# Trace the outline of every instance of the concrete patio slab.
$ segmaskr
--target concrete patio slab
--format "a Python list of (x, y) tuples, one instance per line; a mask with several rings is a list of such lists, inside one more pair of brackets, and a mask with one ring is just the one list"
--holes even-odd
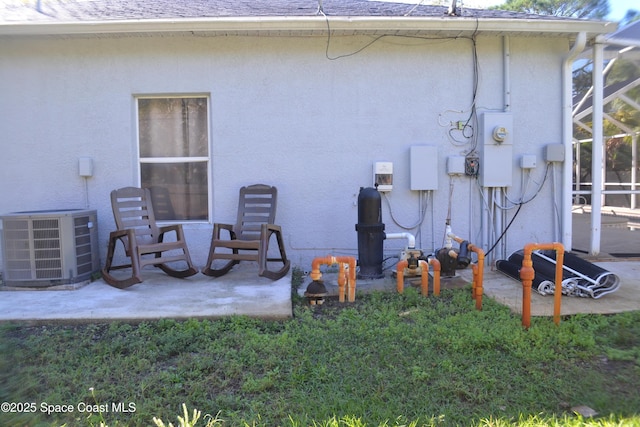
[[(244, 262), (223, 277), (213, 278), (199, 274), (186, 279), (174, 279), (157, 270), (149, 269), (144, 270), (144, 282), (123, 290), (116, 289), (99, 280), (74, 290), (25, 290), (0, 292), (0, 321), (57, 322), (137, 321), (165, 318), (183, 319), (192, 318), (217, 318), (233, 315), (243, 315), (267, 319), (284, 319), (292, 317), (291, 274), (277, 281), (259, 277), (255, 265)], [(597, 299), (563, 296), (560, 314), (597, 313), (604, 314), (640, 310), (640, 258), (622, 258), (616, 255), (640, 252), (640, 230), (630, 227), (621, 217), (628, 219), (631, 215), (619, 215), (615, 218), (607, 218), (603, 223), (602, 254), (589, 261), (619, 276), (622, 283), (617, 291)], [(507, 306), (515, 313), (522, 313), (522, 284), (518, 281), (486, 266), (483, 283), (485, 296)], [(396, 282), (389, 271), (385, 278), (377, 280), (357, 280), (357, 293), (377, 290), (395, 292)], [(588, 248), (588, 216), (577, 212), (574, 216), (574, 248)], [(553, 317), (554, 296), (542, 296), (532, 291), (531, 315)], [(442, 288), (468, 286), (472, 280), (472, 269), (457, 270), (457, 278), (442, 281)], [(338, 295), (337, 280), (327, 273), (324, 278), (330, 295)], [(306, 278), (298, 291), (302, 296), (311, 279)], [(410, 286), (411, 280), (405, 280), (405, 286)], [(474, 307), (470, 300), (470, 310)]]
[[(617, 275), (621, 282), (619, 290), (596, 299), (566, 296), (562, 296), (561, 307), (561, 315), (572, 315), (581, 313), (608, 314), (640, 310), (640, 263), (635, 261), (594, 262), (593, 263)], [(502, 304), (506, 305), (515, 313), (521, 314), (523, 296), (521, 282), (509, 277), (498, 271), (486, 271), (484, 277), (484, 294)], [(553, 316), (554, 308), (554, 295), (543, 296), (532, 290), (531, 305), (531, 316)]]
[(135, 321), (165, 318), (181, 319), (194, 318), (217, 318), (233, 315), (241, 315), (269, 319), (283, 319), (292, 317), (291, 286), (291, 275), (275, 281), (257, 276), (257, 269), (248, 264), (238, 266), (225, 276), (214, 278), (200, 274), (184, 279), (177, 279), (155, 270), (143, 270), (144, 282), (122, 290), (110, 286), (100, 279), (76, 290), (25, 290), (0, 292), (0, 321), (59, 322), (79, 321), (86, 322), (111, 321)]
[[(124, 290), (116, 289), (99, 280), (75, 290), (25, 290), (0, 292), (0, 321), (23, 321), (36, 323), (122, 321), (136, 321), (166, 318), (180, 319), (197, 318), (219, 318), (231, 315), (243, 315), (266, 319), (284, 319), (292, 317), (291, 275), (275, 281), (257, 276), (257, 271), (249, 266), (240, 266), (221, 278), (210, 278), (201, 274), (185, 279), (172, 278), (159, 271), (149, 270), (144, 273), (145, 281)], [(640, 310), (640, 263), (635, 261), (608, 261), (594, 263), (621, 277), (621, 286), (617, 291), (597, 299), (562, 296), (561, 314), (595, 313), (604, 314)], [(484, 296), (507, 306), (515, 313), (522, 313), (522, 287), (520, 282), (501, 273), (487, 269), (483, 279)], [(396, 280), (388, 275), (383, 280), (357, 280), (357, 295), (373, 291), (396, 291)], [(553, 317), (554, 296), (542, 296), (532, 291), (531, 315)], [(442, 289), (458, 287), (472, 283), (471, 269), (458, 270), (456, 278), (442, 280)], [(329, 273), (323, 277), (330, 295), (337, 295), (337, 280)], [(302, 295), (310, 280), (308, 277), (298, 291)], [(431, 281), (430, 298), (434, 298)], [(475, 308), (470, 299), (470, 310)], [(404, 286), (411, 286), (409, 279)]]
[[(582, 313), (591, 313), (608, 314), (640, 310), (640, 262), (619, 260), (593, 263), (617, 275), (621, 279), (621, 284), (617, 291), (597, 299), (566, 296), (562, 296), (561, 315), (572, 315)], [(514, 313), (521, 314), (523, 295), (521, 282), (505, 275), (498, 271), (487, 268), (484, 273), (483, 288), (485, 298), (491, 298), (499, 303), (507, 306)], [(356, 280), (356, 294), (374, 291), (384, 291), (395, 292), (397, 281), (388, 273), (385, 278), (374, 280)], [(553, 317), (554, 307), (554, 295), (543, 296), (532, 290), (531, 307), (531, 315)], [(455, 277), (441, 280), (441, 289), (468, 287), (472, 282), (472, 270), (468, 268), (463, 270), (457, 270)], [(335, 274), (324, 274), (323, 279), (329, 296), (338, 296), (337, 278)], [(405, 279), (405, 287), (419, 285), (420, 279)], [(302, 296), (310, 280), (308, 278), (298, 292)], [(429, 298), (434, 298), (433, 293), (433, 279), (430, 278)], [(476, 308), (469, 292), (471, 310)]]

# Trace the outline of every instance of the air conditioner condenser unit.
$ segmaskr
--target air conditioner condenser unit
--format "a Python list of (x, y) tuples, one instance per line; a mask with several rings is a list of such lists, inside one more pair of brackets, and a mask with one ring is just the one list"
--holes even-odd
[(2, 223), (3, 286), (12, 287), (47, 287), (77, 284), (87, 282), (91, 279), (92, 275), (100, 270), (98, 243), (97, 214), (95, 210), (69, 209), (65, 210), (31, 211), (13, 213), (0, 216)]

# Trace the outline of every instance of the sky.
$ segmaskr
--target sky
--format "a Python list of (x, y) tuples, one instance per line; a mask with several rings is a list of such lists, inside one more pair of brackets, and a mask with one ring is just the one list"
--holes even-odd
[[(632, 6), (637, 0), (609, 0), (610, 13), (606, 19), (617, 22), (621, 20), (625, 15), (628, 9), (640, 9), (639, 5)], [(488, 7), (505, 3), (506, 0), (458, 0), (458, 5), (461, 1), (465, 6), (475, 8), (475, 7), (482, 8)], [(421, 0), (426, 4), (449, 4), (449, 0), (434, 0)], [(414, 4), (421, 1), (419, 0), (383, 0), (386, 1)]]
[(614, 21), (618, 21), (622, 19), (626, 14), (627, 10), (632, 9), (639, 10), (640, 6), (637, 2), (633, 7), (632, 4), (635, 3), (633, 0), (609, 0), (610, 12), (608, 19)]

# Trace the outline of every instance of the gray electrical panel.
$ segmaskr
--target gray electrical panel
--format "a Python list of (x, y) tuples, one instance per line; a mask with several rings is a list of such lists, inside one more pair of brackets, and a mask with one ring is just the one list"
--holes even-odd
[(438, 146), (418, 145), (410, 147), (410, 189), (415, 191), (428, 190), (438, 190)]
[(483, 187), (506, 187), (512, 185), (513, 165), (513, 118), (510, 113), (496, 112), (484, 112), (480, 118), (479, 123), (479, 129), (478, 144), (480, 147), (479, 177), (480, 183)]

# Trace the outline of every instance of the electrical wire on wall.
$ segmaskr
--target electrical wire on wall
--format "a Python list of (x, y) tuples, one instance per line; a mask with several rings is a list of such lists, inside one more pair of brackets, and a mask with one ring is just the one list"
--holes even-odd
[(444, 246), (447, 236), (446, 226), (451, 225), (452, 203), (454, 187), (453, 178), (450, 174), (449, 179), (449, 189), (447, 207), (447, 214), (445, 222), (445, 229), (441, 246), (442, 247)]
[[(434, 40), (450, 40), (465, 39), (472, 40), (473, 45), (475, 69), (474, 76), (477, 77), (477, 67), (475, 43), (475, 39), (479, 24), (479, 20), (476, 16), (476, 27), (472, 36), (457, 36), (433, 37), (399, 34), (382, 34), (374, 37), (372, 40), (361, 47), (349, 53), (333, 56), (329, 54), (332, 36), (329, 15), (324, 11), (322, 0), (318, 0), (318, 7), (316, 11), (316, 15), (322, 15), (325, 19), (327, 30), (327, 38), (325, 50), (325, 56), (327, 59), (332, 61), (356, 55), (368, 48), (383, 38), (397, 38), (418, 39), (431, 41)], [(403, 16), (409, 16), (422, 2), (421, 1)], [(474, 100), (475, 98), (475, 89), (477, 89), (477, 78), (474, 91)]]
[(88, 181), (88, 177), (84, 176), (83, 178), (84, 182), (85, 203), (86, 208), (88, 209), (90, 208), (89, 195)]
[[(419, 193), (419, 218), (413, 225), (404, 225), (396, 218), (389, 199), (386, 192), (381, 192), (382, 198), (385, 202), (389, 210), (390, 218), (395, 225), (402, 229), (411, 231), (412, 230), (417, 229), (414, 236), (416, 240), (418, 248), (422, 248), (422, 228), (429, 205), (431, 208), (431, 225), (432, 249), (434, 245), (433, 236), (433, 230), (434, 226), (433, 219), (433, 195), (431, 190), (421, 190)], [(392, 259), (397, 259), (399, 255), (395, 255), (384, 258), (383, 264)], [(395, 261), (393, 264), (385, 266), (383, 271), (395, 266)]]
[(551, 163), (552, 185), (552, 194), (554, 213), (554, 235), (555, 241), (561, 241), (560, 231), (561, 217), (560, 210), (557, 203), (557, 197), (556, 193), (557, 185), (555, 162)]
[(408, 12), (403, 15), (404, 16), (406, 17), (410, 15), (414, 12), (416, 8), (417, 8), (423, 4), (424, 0), (421, 0), (415, 4)]
[[(432, 192), (428, 190), (425, 198), (425, 191), (419, 191), (419, 218), (413, 225), (404, 225), (396, 218), (392, 208), (391, 203), (386, 193), (382, 192), (382, 197), (387, 205), (391, 219), (395, 225), (404, 230), (412, 230), (417, 229), (415, 236), (419, 241), (420, 248), (422, 245), (422, 226), (426, 217), (429, 204), (433, 209), (432, 203), (429, 202), (429, 194), (427, 194)], [(432, 225), (432, 237), (433, 235), (433, 223)], [(432, 221), (433, 219), (433, 212), (432, 214)]]
[[(476, 149), (478, 142), (477, 130), (478, 126), (477, 101), (479, 84), (479, 64), (477, 46), (477, 34), (480, 20), (476, 17), (476, 26), (471, 35), (464, 35), (440, 37), (399, 34), (381, 34), (374, 37), (359, 48), (347, 53), (336, 55), (331, 55), (332, 40), (333, 36), (330, 15), (323, 7), (322, 1), (318, 0), (318, 7), (316, 14), (324, 17), (327, 33), (325, 49), (325, 56), (327, 60), (333, 61), (353, 56), (359, 54), (383, 39), (389, 38), (423, 40), (427, 42), (463, 40), (468, 40), (471, 45), (472, 78), (470, 106), (463, 110), (446, 110), (438, 116), (438, 124), (443, 127), (448, 127), (446, 134), (451, 144), (461, 148), (462, 154), (466, 157), (477, 157)], [(418, 229), (416, 237), (422, 237), (422, 228), (429, 206), (432, 211), (432, 222), (431, 227), (432, 249), (435, 249), (434, 220), (434, 211), (433, 193), (429, 191), (425, 200), (424, 193), (420, 192), (419, 218), (414, 224), (406, 225), (397, 220), (389, 199), (386, 194), (382, 193), (389, 210), (392, 221), (399, 227), (406, 230)], [(443, 123), (440, 118), (449, 113), (461, 114), (460, 120)], [(449, 196), (449, 207), (446, 221), (451, 222), (451, 204), (453, 188), (453, 183), (450, 183)], [(404, 16), (408, 16), (416, 10), (422, 1), (411, 8)]]
[(422, 225), (425, 218), (427, 209), (422, 206), (423, 192), (424, 191), (420, 191), (420, 210), (421, 208), (420, 216), (418, 220), (415, 224), (408, 226), (402, 224), (396, 219), (394, 214), (389, 200), (385, 191), (381, 193), (389, 209), (390, 216), (393, 222), (399, 227), (406, 230), (412, 230)]
[[(492, 212), (491, 206), (492, 205), (499, 209), (508, 210), (516, 208), (516, 211), (507, 225), (501, 230), (501, 234), (497, 237), (492, 246), (485, 252), (485, 256), (489, 255), (497, 246), (504, 237), (511, 226), (517, 217), (522, 207), (526, 204), (534, 200), (540, 193), (548, 177), (551, 164), (547, 163), (544, 174), (540, 183), (533, 182), (538, 185), (533, 195), (528, 198), (526, 198), (525, 188), (521, 188), (521, 193), (518, 201), (513, 201), (506, 199), (513, 205), (509, 206), (504, 206), (498, 203), (494, 200), (491, 204), (485, 198), (481, 187), (478, 185), (483, 202), (487, 208), (489, 206), (489, 212)], [(506, 195), (506, 190), (502, 193)], [(498, 231), (494, 229), (494, 234)], [(493, 219), (491, 223), (493, 224)]]
[[(455, 146), (460, 146), (470, 144), (469, 148), (465, 154), (470, 154), (476, 151), (477, 143), (477, 132), (478, 127), (477, 106), (477, 100), (479, 81), (479, 65), (477, 49), (477, 41), (476, 37), (478, 29), (479, 22), (476, 16), (476, 27), (473, 34), (469, 37), (464, 37), (471, 42), (472, 64), (472, 90), (471, 103), (469, 107), (463, 110), (457, 110), (449, 109), (440, 114), (438, 118), (438, 124), (443, 127), (449, 127), (447, 134), (450, 143)], [(449, 112), (463, 114), (467, 113), (467, 116), (463, 120), (443, 122), (441, 119), (444, 113)]]

